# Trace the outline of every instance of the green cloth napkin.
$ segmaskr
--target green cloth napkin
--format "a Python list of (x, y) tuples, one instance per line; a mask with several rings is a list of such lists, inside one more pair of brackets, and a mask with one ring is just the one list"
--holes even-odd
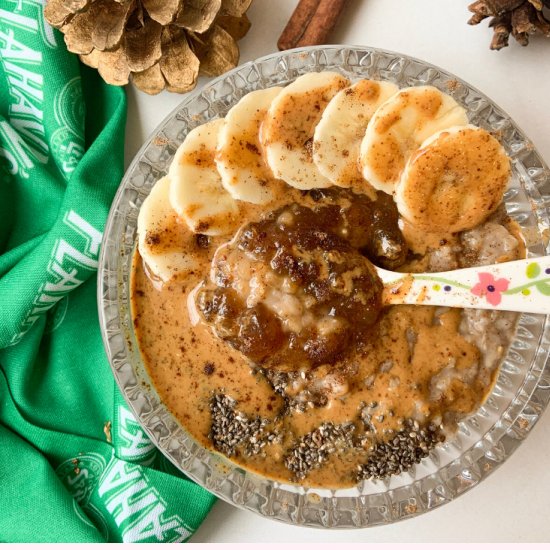
[(104, 352), (98, 322), (96, 298), (96, 273), (102, 233), (112, 198), (122, 177), (126, 100), (122, 89), (104, 85), (97, 73), (79, 64), (77, 57), (66, 51), (61, 34), (53, 31), (43, 19), (41, 0), (12, 0), (0, 2), (0, 542), (35, 541), (82, 542), (123, 541), (182, 541), (188, 539), (210, 510), (215, 498), (182, 475), (155, 449), (130, 412), (117, 389)]

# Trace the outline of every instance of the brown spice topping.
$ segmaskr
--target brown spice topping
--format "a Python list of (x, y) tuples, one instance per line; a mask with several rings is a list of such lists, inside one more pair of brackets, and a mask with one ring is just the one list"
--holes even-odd
[(159, 234), (148, 232), (146, 232), (145, 239), (145, 243), (148, 245), (156, 245), (160, 244), (161, 240), (161, 238)]

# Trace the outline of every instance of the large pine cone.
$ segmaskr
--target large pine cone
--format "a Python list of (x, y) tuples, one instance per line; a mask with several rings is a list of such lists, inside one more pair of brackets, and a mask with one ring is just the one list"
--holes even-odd
[(63, 32), (68, 50), (78, 54), (82, 62), (97, 69), (106, 82), (116, 85), (125, 85), (131, 79), (138, 88), (150, 94), (157, 94), (165, 88), (170, 91), (182, 93), (194, 89), (199, 73), (211, 76), (219, 75), (235, 67), (239, 58), (239, 50), (236, 42), (247, 33), (250, 23), (245, 13), (253, 0), (48, 0), (45, 10), (45, 16), (49, 23)]
[(544, 9), (550, 7), (550, 0), (477, 0), (467, 7), (474, 14), (468, 22), (472, 25), (476, 25), (486, 18), (491, 17), (489, 25), (493, 28), (493, 37), (490, 47), (494, 50), (499, 50), (507, 46), (510, 34), (523, 46), (527, 46), (529, 42), (529, 35), (539, 32), (550, 38), (550, 20), (545, 16)]

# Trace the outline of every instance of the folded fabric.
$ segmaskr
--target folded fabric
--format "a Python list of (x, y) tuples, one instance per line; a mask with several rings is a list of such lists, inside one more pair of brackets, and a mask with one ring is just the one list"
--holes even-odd
[(50, 28), (43, 17), (43, 3), (39, 0), (0, 3), (0, 511), (0, 542), (187, 541), (211, 508), (215, 498), (179, 473), (155, 448), (129, 411), (116, 386), (103, 349), (97, 316), (96, 277), (101, 239), (110, 204), (122, 176), (126, 103), (123, 89), (105, 85), (95, 72), (79, 64), (78, 58), (65, 50), (62, 36)]

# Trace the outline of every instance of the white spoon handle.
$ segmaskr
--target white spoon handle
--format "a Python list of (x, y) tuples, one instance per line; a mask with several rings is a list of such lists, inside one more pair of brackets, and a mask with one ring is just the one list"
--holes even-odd
[(486, 266), (482, 266), (438, 273), (398, 273), (376, 268), (385, 285), (384, 300), (385, 304), (416, 304), (513, 311), (550, 314), (550, 256), (546, 256)]

